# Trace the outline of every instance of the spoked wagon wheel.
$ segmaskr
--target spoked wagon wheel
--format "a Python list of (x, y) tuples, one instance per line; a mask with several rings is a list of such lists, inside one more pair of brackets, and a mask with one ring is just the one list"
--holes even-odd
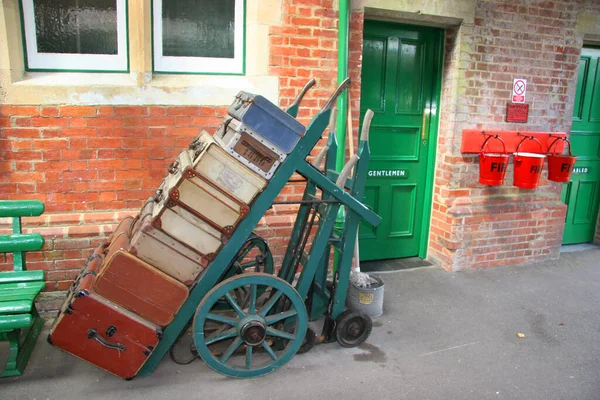
[[(194, 339), (198, 353), (208, 366), (218, 372), (232, 377), (245, 378), (263, 375), (274, 371), (288, 362), (297, 352), (301, 346), (308, 326), (308, 316), (303, 300), (296, 290), (285, 281), (275, 276), (262, 273), (246, 273), (226, 280), (214, 287), (204, 298), (197, 309), (194, 321)], [(290, 305), (288, 309), (282, 312), (275, 312), (275, 305), (286, 300)], [(220, 300), (228, 302), (233, 311), (223, 311), (216, 307)], [(248, 295), (242, 300), (231, 295), (241, 289)], [(274, 349), (273, 343), (280, 340), (287, 342), (279, 349)]]
[[(234, 260), (222, 279), (223, 281), (237, 275), (249, 272), (263, 272), (272, 275), (274, 274), (274, 263), (272, 254), (266, 241), (253, 233), (246, 241), (235, 257)], [(241, 296), (247, 295), (243, 287), (236, 290), (234, 294), (239, 301)], [(226, 301), (222, 300), (218, 302), (218, 309), (232, 309)]]
[(227, 279), (237, 274), (248, 272), (263, 272), (269, 274), (274, 274), (274, 264), (272, 254), (266, 241), (262, 238), (253, 234), (247, 239), (247, 240), (236, 256), (231, 266), (225, 275), (223, 280)]

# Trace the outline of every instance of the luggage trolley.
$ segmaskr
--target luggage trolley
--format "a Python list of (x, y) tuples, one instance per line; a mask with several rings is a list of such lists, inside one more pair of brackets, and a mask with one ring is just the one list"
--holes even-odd
[[(233, 232), (227, 242), (201, 275), (174, 319), (165, 329), (159, 342), (138, 374), (145, 376), (150, 375), (192, 320), (195, 346), (199, 355), (210, 368), (228, 376), (242, 378), (264, 375), (284, 366), (302, 347), (304, 351), (314, 343), (314, 335), (308, 321), (326, 315), (321, 340), (329, 341), (335, 336), (342, 345), (360, 344), (369, 335), (370, 328), (368, 317), (344, 312), (345, 299), (356, 240), (356, 234), (360, 220), (375, 226), (379, 224), (380, 217), (359, 201), (363, 196), (369, 158), (368, 133), (372, 113), (366, 117), (357, 154), (350, 159), (339, 174), (334, 171), (336, 147), (335, 135), (330, 133), (328, 144), (317, 159), (317, 163), (325, 158), (325, 170), (324, 174), (305, 159), (320, 138), (328, 123), (332, 126), (336, 118), (330, 118), (337, 98), (351, 83), (348, 77), (338, 88), (309, 124), (306, 133), (273, 175), (265, 189), (256, 197), (248, 213)], [(282, 266), (277, 276), (272, 275), (272, 257), (261, 239), (253, 235), (252, 231), (295, 172), (307, 179), (306, 189), (299, 208), (295, 224)], [(253, 265), (261, 263), (268, 266), (263, 272), (231, 273), (231, 267), (240, 251), (244, 254), (254, 245), (262, 247), (263, 255)], [(326, 283), (331, 247), (341, 250), (340, 261), (331, 284)], [(347, 210), (343, 230), (334, 232), (334, 223), (341, 206)], [(300, 98), (315, 82), (311, 81), (303, 90), (294, 104), (287, 111), (292, 117), (296, 115)], [(316, 228), (310, 250), (305, 252), (309, 238)], [(317, 227), (313, 229), (314, 223), (318, 219)], [(300, 265), (303, 270), (297, 275)], [(352, 169), (355, 173), (349, 178)]]

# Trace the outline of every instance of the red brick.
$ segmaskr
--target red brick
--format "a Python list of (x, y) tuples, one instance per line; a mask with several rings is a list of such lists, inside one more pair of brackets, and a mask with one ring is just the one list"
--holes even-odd
[(148, 108), (147, 106), (114, 106), (114, 115), (119, 116), (131, 117), (132, 116), (145, 116), (149, 115)]
[(0, 111), (0, 115), (11, 116), (35, 116), (39, 115), (39, 106), (19, 106), (3, 105)]
[(63, 117), (92, 117), (96, 115), (96, 107), (90, 106), (60, 106), (60, 115)]
[(195, 116), (199, 115), (200, 107), (196, 106), (171, 106), (166, 108), (166, 111), (167, 115), (193, 116)]
[(89, 118), (87, 121), (87, 126), (90, 127), (121, 127), (123, 124), (123, 120), (120, 118), (108, 118), (97, 117), (93, 118)]

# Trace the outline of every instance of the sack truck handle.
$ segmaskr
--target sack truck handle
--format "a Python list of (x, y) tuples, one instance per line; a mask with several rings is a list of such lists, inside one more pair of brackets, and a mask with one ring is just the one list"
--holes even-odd
[(368, 109), (365, 114), (363, 121), (363, 124), (361, 132), (360, 141), (368, 141), (369, 139), (369, 135), (371, 123), (374, 116), (374, 112), (370, 109)]
[(347, 77), (338, 87), (329, 99), (321, 111), (321, 112), (326, 111), (333, 108), (337, 99), (342, 93), (342, 92), (350, 86), (351, 82), (351, 78)]
[(338, 177), (336, 181), (336, 185), (341, 188), (344, 188), (351, 171), (359, 160), (361, 158), (356, 154), (355, 153), (348, 161), (344, 166)]
[(308, 91), (309, 90), (316, 84), (316, 81), (313, 77), (311, 80), (307, 82), (307, 83), (300, 92), (289, 107), (290, 108), (294, 107), (295, 106), (299, 106), (303, 98)]

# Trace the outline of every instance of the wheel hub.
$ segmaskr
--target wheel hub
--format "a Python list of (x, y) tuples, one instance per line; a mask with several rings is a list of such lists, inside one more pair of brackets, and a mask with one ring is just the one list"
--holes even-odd
[(248, 345), (253, 346), (257, 346), (262, 344), (266, 337), (266, 332), (267, 328), (265, 323), (259, 320), (255, 320), (253, 319), (242, 324), (240, 331), (240, 336), (244, 342)]

